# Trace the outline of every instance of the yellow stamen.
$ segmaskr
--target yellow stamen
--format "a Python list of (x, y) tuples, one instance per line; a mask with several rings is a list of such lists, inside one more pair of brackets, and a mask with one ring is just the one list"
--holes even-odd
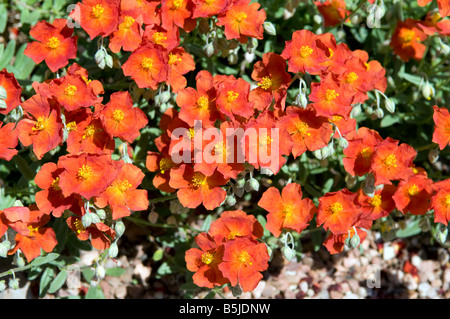
[(165, 158), (162, 158), (159, 163), (160, 172), (163, 174), (172, 167), (171, 161)]
[(443, 198), (441, 202), (443, 206), (447, 208), (450, 207), (450, 194), (447, 194), (444, 199)]
[(233, 231), (229, 233), (227, 237), (228, 240), (232, 240), (237, 236), (239, 236), (239, 233), (237, 232), (233, 232)]
[(91, 137), (97, 132), (96, 128), (92, 123), (85, 128), (84, 136), (83, 134), (82, 139), (86, 139)]
[(170, 53), (169, 52), (169, 57), (168, 64), (171, 65), (182, 61), (182, 59), (177, 57), (177, 55)]
[(59, 47), (60, 45), (60, 43), (59, 39), (55, 37), (51, 37), (47, 42), (46, 47), (53, 50)]
[(204, 96), (200, 96), (202, 97), (198, 98), (197, 103), (196, 103), (198, 107), (204, 110), (208, 109), (209, 105), (209, 101), (208, 97)]
[(383, 161), (383, 162), (388, 168), (392, 167), (396, 168), (397, 167), (396, 162), (396, 156), (394, 154), (390, 154), (390, 155), (386, 157)]
[(293, 205), (289, 203), (285, 204), (284, 203), (282, 213), (284, 214), (285, 218), (288, 218), (292, 216), (294, 209)]
[(40, 117), (39, 116), (35, 124), (35, 128), (34, 126), (32, 129), (33, 132), (37, 131), (41, 131), (46, 129), (47, 125), (47, 119), (43, 116)]
[(69, 84), (69, 86), (68, 84), (64, 90), (64, 94), (70, 97), (73, 97), (75, 94), (77, 90), (77, 87), (74, 85)]
[(374, 195), (373, 198), (370, 199), (369, 202), (373, 207), (378, 207), (380, 206), (382, 202), (381, 197), (380, 195)]
[(89, 179), (93, 174), (92, 168), (89, 166), (84, 164), (78, 171), (77, 177), (80, 179), (85, 180)]
[(161, 32), (156, 32), (152, 34), (153, 41), (157, 44), (159, 44), (159, 45), (163, 44), (166, 39), (167, 41), (167, 37)]
[(77, 125), (75, 121), (71, 121), (73, 122), (70, 122), (66, 124), (66, 128), (68, 132), (77, 131)]
[(407, 29), (402, 29), (400, 32), (399, 37), (402, 43), (402, 46), (410, 46), (413, 41), (413, 40), (417, 40), (418, 38), (413, 30)]
[(122, 193), (125, 192), (132, 187), (132, 185), (127, 179), (123, 179), (123, 180), (119, 182), (118, 187), (119, 189)]
[(57, 191), (60, 190), (59, 183), (59, 179), (61, 178), (57, 177), (52, 181), (51, 186), (52, 188)]
[(193, 128), (189, 128), (189, 136), (191, 139), (194, 138), (195, 134), (195, 129)]
[(141, 68), (145, 70), (146, 71), (150, 71), (148, 70), (152, 69), (153, 65), (153, 60), (150, 58), (144, 57), (141, 63)]
[(339, 93), (335, 93), (337, 92), (335, 90), (327, 89), (326, 94), (326, 100), (330, 102), (331, 101), (335, 99), (339, 96)]
[(273, 140), (269, 135), (268, 137), (267, 133), (263, 133), (259, 139), (259, 145), (268, 145), (273, 142)]
[(95, 19), (99, 19), (102, 16), (104, 12), (104, 7), (102, 5), (98, 4), (92, 8), (91, 14), (91, 18)]
[(240, 12), (235, 15), (235, 21), (239, 23), (241, 23), (247, 18), (247, 14), (244, 12)]
[(308, 57), (309, 56), (313, 53), (313, 49), (309, 46), (302, 46), (299, 51), (301, 57), (304, 58)]
[(300, 120), (299, 119), (295, 126), (296, 128), (296, 134), (300, 134), (303, 138), (305, 136), (309, 136), (312, 134), (307, 132), (309, 127), (308, 124)]
[(330, 58), (330, 59), (334, 56), (334, 52), (330, 47), (329, 50), (329, 54), (330, 54), (328, 58)]
[(78, 235), (79, 233), (80, 235), (80, 233), (85, 231), (86, 229), (82, 224), (82, 223), (81, 219), (78, 218), (74, 221), (74, 225), (76, 229)]
[(130, 29), (133, 24), (134, 24), (135, 20), (135, 19), (130, 16), (126, 16), (124, 19), (124, 20), (121, 24), (120, 22), (119, 29), (121, 30), (126, 29)]
[(239, 254), (238, 259), (242, 264), (248, 265), (252, 265), (252, 262), (249, 261), (251, 260), (250, 256), (247, 251), (244, 250)]
[(373, 153), (371, 148), (369, 147), (362, 149), (361, 152), (360, 152), (363, 158), (369, 158), (372, 154)]
[(194, 187), (197, 188), (205, 185), (206, 183), (207, 185), (206, 177), (204, 174), (197, 172), (196, 172), (193, 177), (191, 182)]
[(340, 202), (336, 202), (332, 204), (328, 207), (329, 211), (333, 214), (341, 212), (343, 210), (343, 206)]
[(124, 112), (122, 110), (118, 109), (116, 109), (115, 111), (114, 109), (113, 115), (114, 116), (112, 116), (115, 121), (119, 121), (123, 120), (124, 116)]
[(181, 7), (183, 5), (184, 1), (185, 0), (173, 0), (172, 7), (173, 9), (177, 9)]
[(211, 253), (207, 252), (206, 252), (202, 254), (201, 259), (203, 263), (208, 265), (209, 264), (213, 262), (214, 258), (214, 257)]
[(258, 84), (262, 89), (267, 90), (272, 87), (272, 82), (269, 76), (264, 76), (266, 77), (263, 77), (261, 81)]
[(38, 227), (34, 227), (31, 225), (27, 227), (29, 231), (29, 235), (27, 236), (34, 236), (34, 233), (38, 231)]
[(410, 196), (414, 196), (418, 194), (420, 190), (418, 186), (415, 184), (414, 184), (410, 186), (407, 191)]
[(239, 96), (239, 93), (232, 91), (228, 91), (227, 93), (227, 97), (226, 99), (227, 103), (231, 103), (235, 101)]
[(356, 81), (359, 77), (358, 76), (355, 72), (350, 72), (346, 77), (346, 82), (348, 83), (352, 83)]

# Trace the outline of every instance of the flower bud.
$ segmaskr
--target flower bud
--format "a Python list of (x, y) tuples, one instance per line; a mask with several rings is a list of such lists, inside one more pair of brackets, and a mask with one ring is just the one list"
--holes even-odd
[(106, 65), (106, 59), (101, 60), (98, 64), (97, 64), (100, 69), (104, 69)]
[(104, 60), (106, 56), (106, 52), (104, 48), (102, 47), (95, 53), (94, 58), (95, 61), (98, 66)]
[(102, 266), (98, 264), (97, 265), (95, 270), (96, 274), (96, 275), (100, 280), (104, 278), (106, 274), (105, 268)]
[(347, 140), (344, 138), (340, 138), (339, 141), (339, 145), (342, 149), (346, 149), (347, 148), (349, 144)]
[(246, 182), (245, 186), (245, 190), (249, 192), (252, 191), (258, 191), (260, 186), (258, 181), (256, 179), (252, 178), (251, 178)]
[(446, 241), (448, 234), (448, 228), (446, 227), (439, 227), (439, 228), (436, 234), (436, 238), (440, 243), (444, 244)]
[(438, 161), (440, 152), (439, 151), (438, 149), (431, 149), (428, 153), (428, 159), (432, 165)]
[(349, 248), (353, 249), (358, 247), (360, 243), (360, 238), (358, 234), (356, 233), (355, 232), (354, 237), (353, 235), (349, 241)]
[(435, 91), (433, 87), (430, 85), (428, 81), (426, 81), (426, 82), (422, 87), (422, 95), (428, 100), (429, 100), (435, 95)]
[(292, 261), (295, 258), (296, 254), (295, 250), (290, 248), (290, 247), (286, 245), (281, 248), (281, 251), (283, 255), (288, 261)]
[(237, 63), (238, 61), (238, 55), (234, 52), (233, 52), (228, 55), (228, 61), (230, 65), (233, 65)]
[(5, 88), (4, 87), (0, 85), (0, 99), (2, 100), (6, 100), (7, 98), (7, 93)]
[(203, 52), (205, 53), (207, 57), (211, 57), (214, 53), (215, 49), (213, 43), (211, 42), (207, 44), (203, 47)]
[(234, 297), (239, 298), (242, 294), (243, 290), (239, 284), (235, 285), (237, 286), (231, 286), (230, 289)]
[(169, 91), (165, 91), (161, 93), (158, 96), (160, 97), (160, 101), (161, 103), (165, 103), (169, 102), (169, 101), (171, 97), (171, 92)]
[(9, 288), (15, 290), (19, 288), (19, 279), (17, 278), (12, 278), (14, 279), (10, 279), (8, 283)]
[(92, 224), (100, 223), (101, 221), (98, 215), (90, 212), (86, 212), (82, 217), (82, 225), (86, 228), (87, 228)]
[(270, 21), (266, 21), (263, 23), (264, 31), (270, 35), (276, 36), (275, 35), (277, 34), (276, 29), (273, 23), (269, 22)]
[(322, 15), (318, 14), (315, 14), (313, 17), (314, 22), (319, 25), (321, 25), (323, 23), (323, 19)]
[(235, 185), (237, 188), (241, 188), (245, 186), (246, 180), (244, 178), (240, 178), (242, 179), (237, 180)]
[(244, 187), (238, 188), (240, 187), (235, 187), (234, 189), (233, 187), (234, 194), (239, 197), (243, 197), (242, 196), (244, 193), (245, 189)]
[(305, 94), (301, 92), (296, 96), (295, 100), (295, 104), (300, 107), (304, 109), (306, 108), (308, 104), (308, 100)]
[(440, 49), (440, 51), (445, 55), (449, 55), (450, 53), (450, 48), (446, 43), (445, 45), (439, 37)]
[(319, 149), (314, 151), (313, 150), (313, 154), (318, 160), (322, 160), (323, 159), (321, 149)]
[(374, 112), (374, 115), (377, 116), (375, 117), (379, 119), (383, 118), (384, 114), (384, 112), (381, 108), (377, 108)]
[(11, 246), (11, 243), (8, 241), (6, 240), (0, 243), (0, 257), (6, 258), (7, 256), (7, 254)]
[(117, 220), (115, 224), (114, 229), (116, 233), (117, 237), (121, 237), (124, 233), (126, 228), (125, 227), (124, 223), (120, 220)]
[(108, 54), (108, 55), (105, 56), (105, 60), (106, 66), (108, 66), (110, 68), (114, 67), (113, 66), (113, 58), (112, 56)]
[(359, 116), (362, 112), (362, 110), (360, 104), (357, 105), (353, 107), (351, 112), (350, 115), (351, 118), (355, 118)]
[(19, 267), (23, 267), (25, 264), (25, 259), (23, 257), (21, 252), (14, 254), (13, 260), (13, 264), (17, 265)]
[(396, 107), (394, 102), (393, 100), (388, 98), (389, 99), (385, 99), (385, 104), (384, 104), (386, 109), (388, 112), (393, 113), (395, 112), (395, 107)]
[(226, 202), (228, 206), (233, 206), (235, 205), (237, 201), (234, 195), (232, 193), (230, 196), (229, 194), (226, 198)]
[(347, 174), (345, 178), (346, 185), (348, 189), (350, 189), (354, 187), (356, 185), (357, 181), (357, 177), (355, 176), (353, 176), (349, 174)]
[(6, 283), (5, 280), (1, 280), (0, 283), (0, 292), (1, 294), (4, 290), (5, 292), (6, 287)]
[(99, 220), (104, 220), (106, 218), (106, 214), (105, 210), (101, 209), (97, 209), (99, 210), (96, 210), (96, 215), (101, 219)]
[(370, 106), (365, 109), (365, 114), (369, 116), (373, 114), (374, 111), (372, 107), (370, 107)]

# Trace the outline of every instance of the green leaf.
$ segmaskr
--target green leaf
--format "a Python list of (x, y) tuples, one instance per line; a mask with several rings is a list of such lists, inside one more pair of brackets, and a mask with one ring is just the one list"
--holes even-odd
[(397, 230), (396, 235), (399, 238), (404, 238), (416, 235), (422, 232), (419, 226), (420, 221), (421, 220), (417, 219), (408, 224), (406, 228)]
[(109, 276), (114, 277), (118, 277), (122, 276), (125, 272), (125, 269), (124, 269), (120, 267), (114, 267), (110, 268), (107, 268), (106, 271), (106, 275)]
[(212, 220), (212, 216), (211, 214), (207, 216), (204, 221), (202, 225), (201, 230), (203, 232), (207, 232), (209, 230)]
[(11, 40), (7, 45), (5, 50), (0, 58), (0, 69), (6, 68), (6, 67), (11, 61), (14, 56), (16, 44), (16, 42), (15, 40)]
[(14, 161), (18, 169), (27, 180), (33, 180), (36, 174), (30, 167), (27, 162), (21, 156), (17, 155), (16, 154), (13, 158)]
[(56, 253), (50, 253), (44, 256), (40, 256), (36, 258), (32, 261), (30, 265), (34, 267), (36, 267), (50, 262), (58, 258), (60, 255)]
[(172, 269), (171, 268), (167, 262), (163, 262), (157, 270), (156, 274), (157, 274), (158, 279), (165, 275), (171, 274), (172, 273)]
[(91, 268), (86, 268), (82, 270), (82, 274), (86, 281), (89, 282), (91, 281), (95, 273), (93, 269)]
[(388, 114), (384, 116), (380, 123), (380, 127), (388, 127), (394, 124), (401, 122), (401, 118), (398, 116), (393, 116)]
[(418, 86), (420, 85), (422, 81), (422, 77), (419, 76), (406, 73), (401, 72), (397, 74), (399, 77), (404, 79), (411, 83), (412, 83)]
[(8, 69), (12, 72), (13, 72), (17, 80), (24, 80), (28, 78), (36, 65), (33, 60), (25, 55), (24, 56), (24, 51), (27, 45), (28, 44), (23, 44), (19, 49), (16, 55), (14, 66), (9, 66)]
[(3, 4), (1, 5), (0, 6), (0, 33), (2, 33), (6, 30), (6, 26), (8, 21), (8, 11), (5, 5)]
[(53, 280), (55, 272), (54, 268), (50, 267), (47, 267), (43, 272), (40, 280), (39, 289), (39, 295), (41, 298), (44, 297), (47, 292), (48, 289), (50, 284)]
[(60, 271), (53, 281), (52, 281), (48, 290), (48, 293), (52, 294), (59, 290), (64, 284), (68, 276), (68, 274), (66, 270), (61, 270), (63, 271)]
[(162, 259), (163, 255), (163, 250), (161, 249), (157, 249), (154, 253), (152, 258), (153, 258), (154, 261), (158, 261)]
[(102, 290), (100, 286), (94, 286), (96, 287), (91, 286), (85, 296), (85, 299), (105, 299), (105, 297)]
[(257, 215), (257, 219), (259, 223), (260, 223), (264, 230), (264, 235), (262, 236), (267, 237), (271, 236), (270, 235), (270, 232), (265, 228), (266, 222), (266, 220), (264, 216), (262, 215)]

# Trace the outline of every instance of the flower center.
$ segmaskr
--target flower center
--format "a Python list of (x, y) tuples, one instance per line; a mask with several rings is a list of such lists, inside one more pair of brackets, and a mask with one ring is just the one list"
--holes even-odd
[(132, 185), (127, 179), (123, 179), (118, 185), (119, 190), (123, 193), (124, 192), (125, 192), (132, 187)]
[(419, 187), (415, 184), (411, 185), (408, 189), (408, 191), (407, 191), (410, 196), (414, 196), (418, 194), (420, 190), (419, 191)]
[(29, 231), (29, 235), (27, 236), (33, 236), (35, 232), (39, 231), (38, 230), (38, 227), (34, 227), (31, 225), (30, 225), (27, 227)]
[(51, 186), (52, 188), (57, 191), (60, 190), (59, 183), (59, 179), (61, 178), (57, 177), (52, 181)]
[(77, 87), (74, 85), (69, 84), (69, 86), (68, 84), (64, 90), (64, 94), (70, 97), (73, 97), (75, 94), (77, 90)]
[(247, 14), (244, 12), (240, 12), (236, 14), (235, 18), (236, 22), (241, 23), (247, 18)]
[(272, 82), (269, 76), (266, 76), (261, 79), (261, 80), (258, 84), (262, 89), (267, 90), (272, 86)]
[(145, 70), (145, 71), (149, 71), (153, 66), (153, 60), (150, 58), (144, 57), (141, 63), (141, 68)]
[(341, 212), (343, 209), (343, 207), (341, 203), (340, 202), (336, 202), (332, 204), (329, 207), (329, 211), (333, 214)]
[(113, 118), (115, 121), (119, 121), (123, 120), (124, 116), (124, 112), (122, 110), (116, 109), (113, 113)]
[(46, 119), (44, 116), (42, 116), (38, 118), (35, 124), (35, 127), (32, 128), (32, 131), (40, 131), (45, 130), (46, 126), (47, 126)]
[(126, 29), (130, 29), (133, 24), (134, 24), (135, 20), (134, 18), (130, 16), (126, 16), (121, 24), (119, 25), (119, 29), (121, 30)]
[(294, 133), (297, 133), (301, 135), (302, 137), (306, 135), (306, 136), (310, 136), (311, 134), (307, 132), (308, 128), (309, 128), (308, 124), (300, 120), (295, 124), (296, 132)]
[(245, 265), (252, 265), (252, 264), (250, 256), (247, 251), (243, 250), (238, 256), (238, 261)]
[(177, 55), (170, 53), (169, 52), (169, 57), (168, 64), (171, 65), (182, 61), (182, 59), (177, 57)]
[(444, 207), (448, 208), (450, 205), (450, 194), (448, 194), (444, 197), (446, 198), (443, 198), (441, 202)]
[(408, 46), (412, 44), (411, 43), (416, 37), (416, 35), (414, 31), (409, 29), (404, 29), (400, 31), (399, 37), (404, 46)]
[(183, 5), (184, 1), (185, 0), (174, 0), (172, 4), (172, 8), (174, 9), (178, 9), (179, 8)]
[(59, 39), (55, 37), (51, 37), (47, 42), (46, 47), (53, 50), (59, 47), (60, 45), (60, 43)]
[(268, 145), (273, 142), (273, 140), (269, 135), (268, 137), (267, 133), (263, 133), (259, 139), (259, 145)]
[(363, 158), (369, 158), (372, 154), (373, 153), (371, 148), (369, 147), (362, 149), (361, 152), (360, 152)]
[(396, 156), (394, 154), (390, 154), (390, 155), (386, 157), (383, 161), (383, 162), (388, 168), (393, 167), (397, 167), (396, 162)]
[(157, 44), (159, 44), (159, 45), (163, 44), (166, 39), (167, 41), (167, 37), (161, 32), (156, 32), (152, 34), (153, 41)]
[(352, 72), (348, 74), (346, 78), (346, 82), (351, 84), (352, 83), (356, 81), (359, 77), (358, 76), (355, 72)]
[(77, 130), (77, 125), (75, 121), (71, 121), (73, 122), (70, 122), (66, 124), (66, 128), (68, 132), (75, 131)]
[(198, 107), (204, 110), (208, 109), (209, 103), (209, 101), (207, 97), (205, 96), (200, 96), (202, 97), (198, 98), (197, 103)]
[(313, 53), (313, 49), (309, 46), (302, 46), (299, 51), (300, 54), (302, 58), (305, 58), (309, 56)]
[(79, 234), (84, 231), (87, 229), (82, 225), (82, 223), (81, 219), (78, 219), (78, 218), (74, 221), (74, 225), (78, 234)]
[(208, 265), (209, 264), (213, 262), (214, 257), (211, 253), (207, 252), (206, 252), (202, 254), (201, 259), (203, 263)]
[(380, 206), (382, 202), (381, 200), (381, 196), (379, 195), (374, 195), (373, 198), (370, 199), (369, 202), (373, 207), (378, 207)]
[(86, 139), (92, 137), (96, 132), (96, 128), (92, 123), (85, 128), (84, 135), (83, 134), (82, 139)]
[(283, 207), (282, 213), (284, 214), (285, 218), (289, 218), (293, 213), (294, 208), (292, 204), (288, 203), (286, 204), (284, 204)]
[(337, 91), (331, 89), (327, 89), (325, 97), (328, 102), (332, 101), (338, 97), (339, 95), (340, 94), (335, 92)]
[(91, 17), (94, 19), (98, 19), (102, 16), (104, 11), (104, 7), (102, 5), (98, 4), (92, 8), (91, 15)]
[(207, 183), (206, 180), (206, 176), (204, 174), (197, 172), (196, 172), (193, 177), (192, 180), (192, 185), (196, 188), (203, 186)]
[(226, 98), (227, 103), (231, 103), (235, 101), (239, 96), (239, 93), (232, 91), (228, 91), (227, 94), (227, 100)]
[(189, 136), (191, 139), (194, 138), (195, 134), (195, 129), (193, 128), (189, 128)]
[(84, 164), (78, 171), (77, 177), (82, 180), (86, 180), (90, 178), (93, 174), (92, 168), (89, 166)]

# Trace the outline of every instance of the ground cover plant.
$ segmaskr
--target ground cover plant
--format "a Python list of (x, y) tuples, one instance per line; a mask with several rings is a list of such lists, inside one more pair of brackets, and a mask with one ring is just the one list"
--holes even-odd
[[(449, 65), (450, 3), (445, 0), (419, 1), (281, 0), (86, 0), (0, 1), (0, 256), (9, 262), (7, 269), (0, 273), (0, 290), (19, 288), (18, 272), (37, 284), (39, 296), (56, 295), (68, 286), (75, 286), (75, 298), (105, 298), (100, 283), (106, 276), (120, 276), (122, 267), (105, 267), (132, 247), (126, 233), (138, 226), (145, 235), (138, 240), (146, 242), (156, 278), (174, 277), (179, 285), (179, 297), (194, 298), (201, 290), (218, 299), (229, 290), (235, 298), (256, 289), (278, 253), (286, 260), (302, 262), (305, 242), (311, 243), (311, 251), (337, 255), (360, 249), (369, 234), (377, 233), (383, 242), (419, 236), (448, 251), (447, 233), (450, 216), (450, 189), (449, 170), (450, 116), (448, 108), (450, 70)], [(94, 250), (101, 252), (91, 265), (78, 266), (82, 252)]]

